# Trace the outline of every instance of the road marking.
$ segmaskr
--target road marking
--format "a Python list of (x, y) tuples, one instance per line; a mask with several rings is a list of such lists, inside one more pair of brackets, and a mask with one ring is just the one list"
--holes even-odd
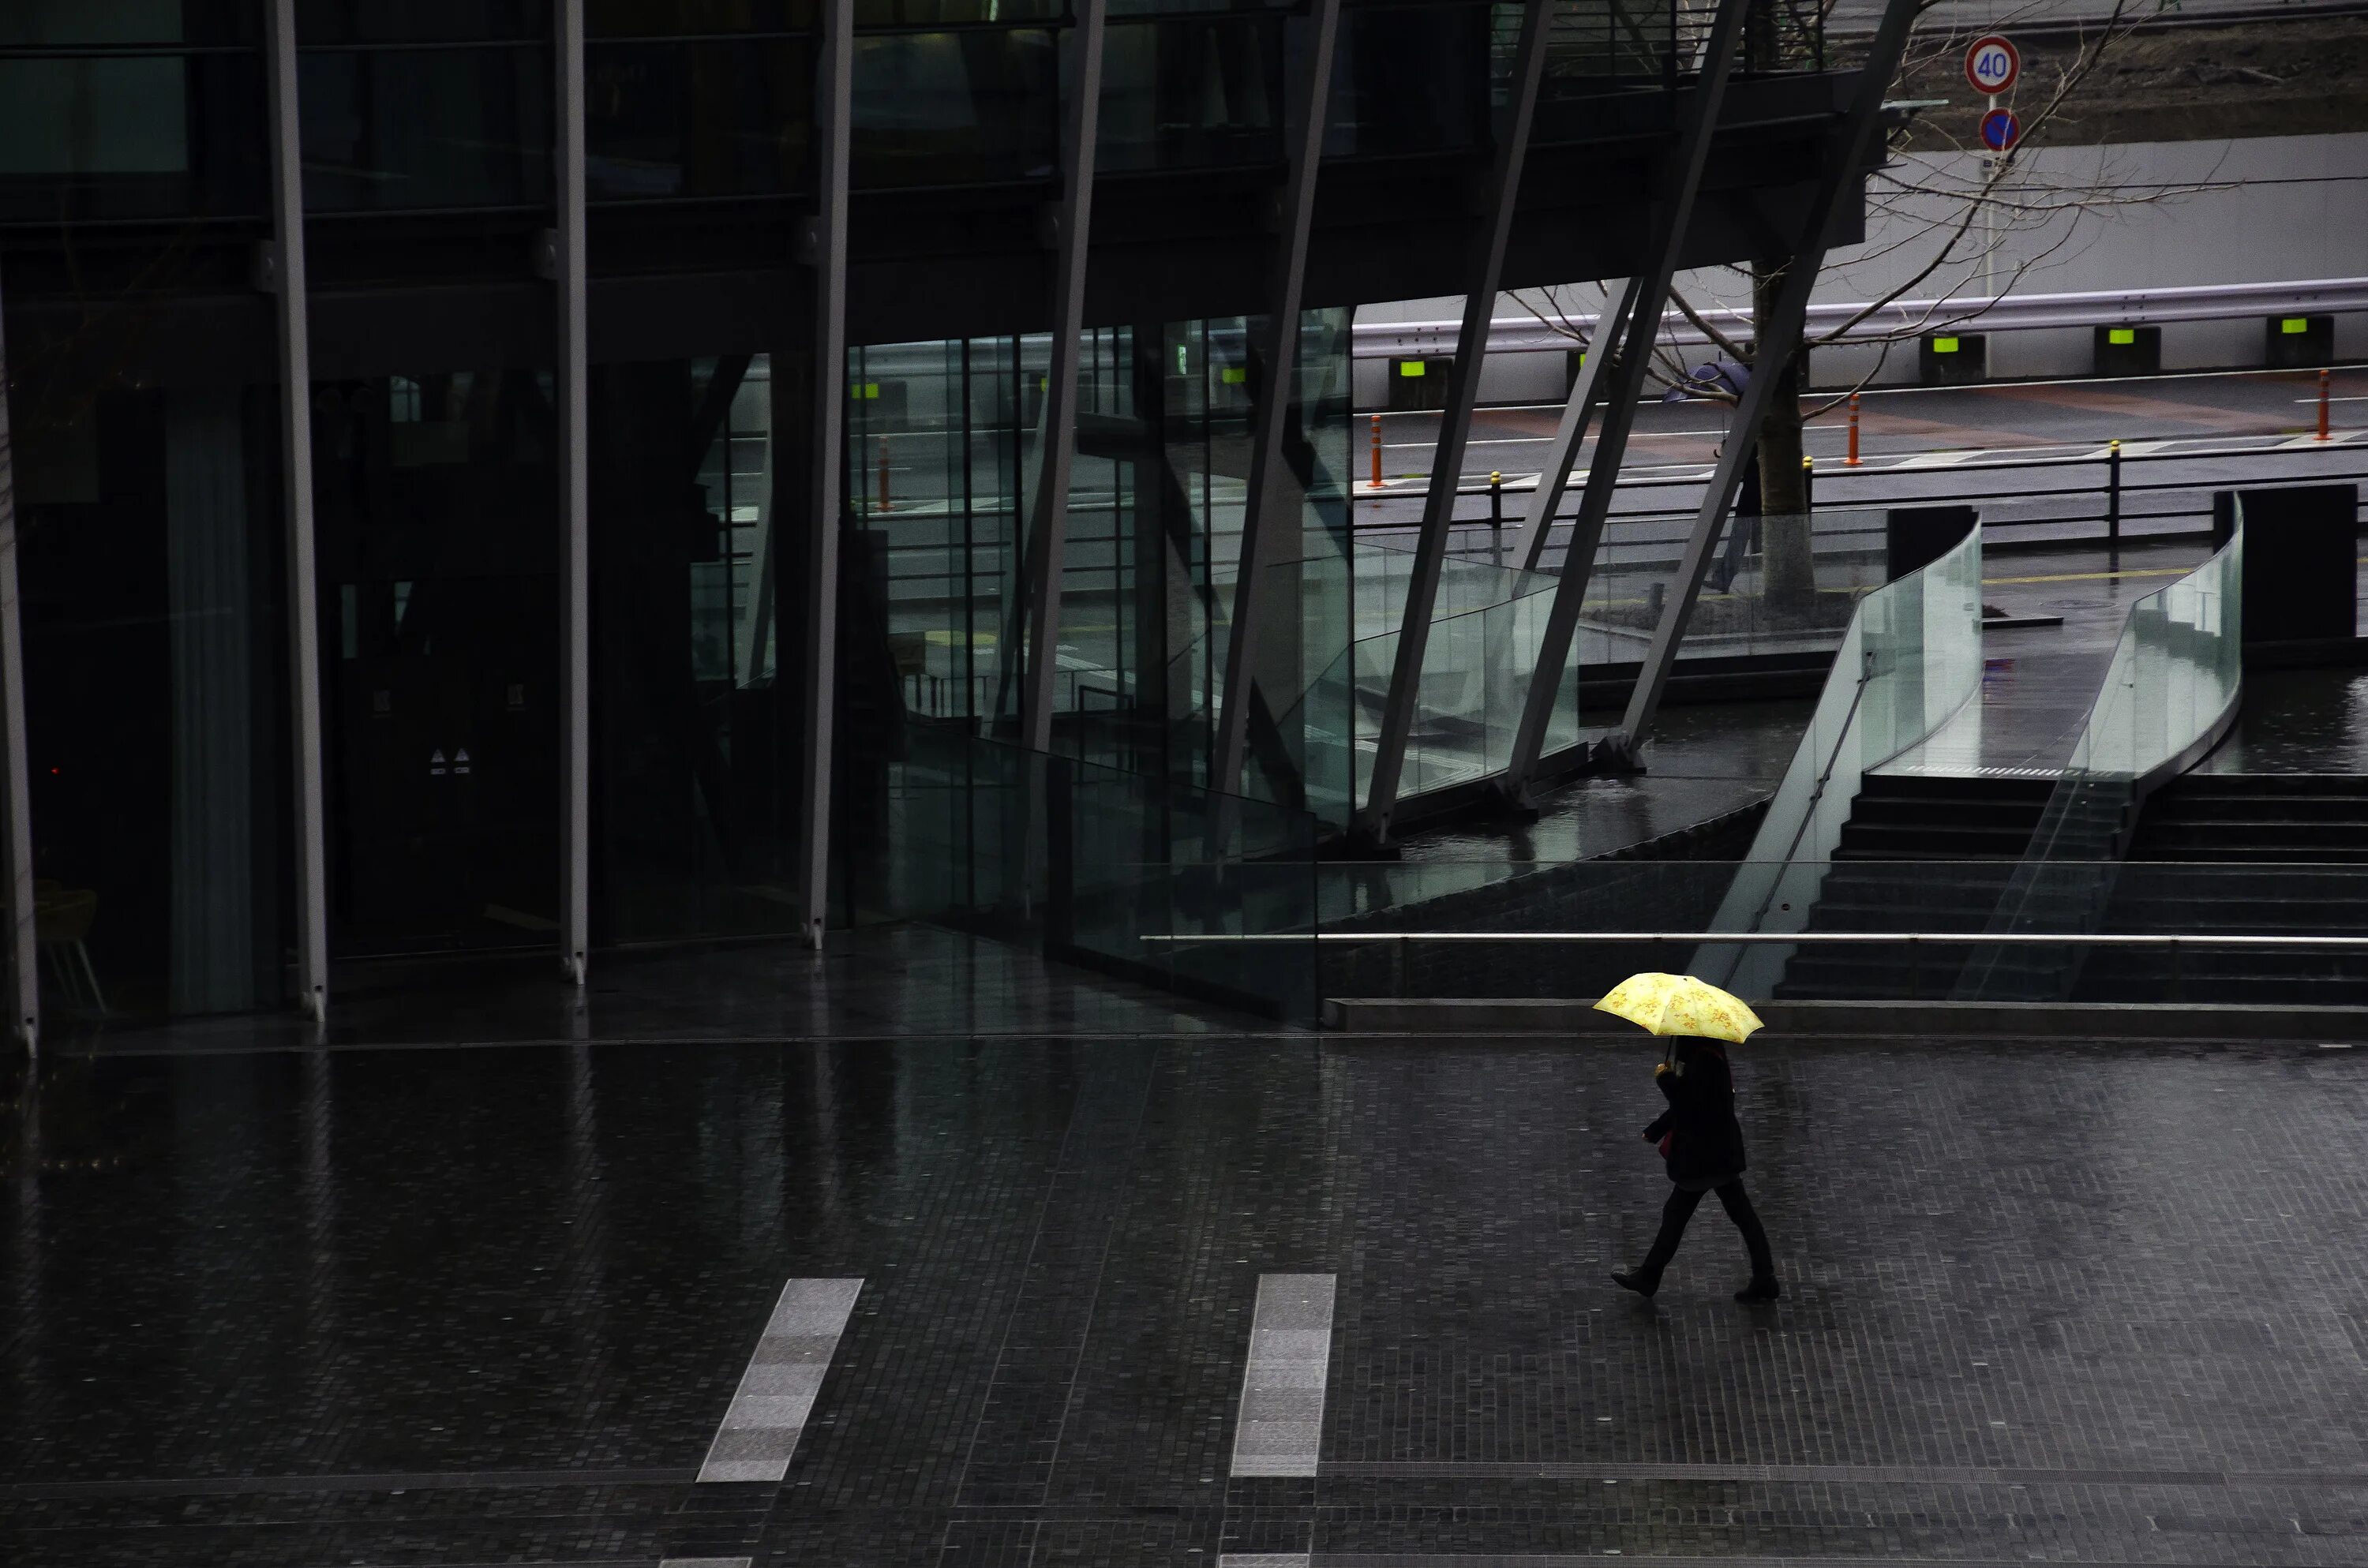
[(753, 1559), (747, 1556), (729, 1557), (672, 1558), (661, 1560), (659, 1568), (752, 1568)]
[(2334, 446), (2349, 441), (2362, 433), (2357, 430), (2331, 432), (2328, 437), (2322, 439), (2314, 434), (2296, 437), (2279, 443), (2277, 449), (2304, 449)]
[(1269, 1274), (1260, 1275), (1240, 1405), (1232, 1470), (1234, 1476), (1315, 1477), (1317, 1471), (1337, 1282), (1333, 1274)]
[(2023, 585), (2096, 581), (2124, 578), (2184, 577), (2197, 569), (2193, 567), (2172, 568), (2128, 570), (1991, 578), (1983, 579), (1983, 586), (2006, 585)]
[(864, 1280), (860, 1278), (791, 1278), (786, 1283), (699, 1474), (699, 1482), (780, 1482), (783, 1477)]
[(1312, 1553), (1224, 1553), (1217, 1558), (1217, 1568), (1310, 1568)]

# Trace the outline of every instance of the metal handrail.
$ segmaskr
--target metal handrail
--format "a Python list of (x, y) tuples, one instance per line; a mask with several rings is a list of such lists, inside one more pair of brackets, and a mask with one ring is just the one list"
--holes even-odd
[(1212, 933), (1184, 936), (1144, 935), (1137, 939), (1145, 944), (1223, 943), (1262, 944), (1314, 942), (1370, 943), (1586, 942), (1646, 944), (1679, 943), (1732, 945), (1770, 944), (1803, 945), (1938, 944), (1974, 946), (2002, 944), (2188, 948), (2302, 948), (2329, 949), (2368, 949), (2368, 937), (2212, 934), (1883, 933), (1644, 932), (1303, 932), (1290, 933)]

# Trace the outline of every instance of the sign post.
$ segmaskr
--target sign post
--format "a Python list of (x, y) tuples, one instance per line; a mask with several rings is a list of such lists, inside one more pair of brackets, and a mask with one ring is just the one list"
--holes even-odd
[[(2019, 77), (2021, 64), (2019, 50), (2005, 35), (1988, 34), (1973, 40), (1964, 58), (1964, 74), (1974, 88), (1987, 97), (1987, 110), (1979, 125), (1979, 139), (1987, 150), (2003, 156), (2010, 153), (2021, 136), (2020, 121), (2011, 111), (1999, 108), (1998, 97), (2011, 90)], [(1983, 261), (1984, 292), (1995, 300), (1991, 268), (1996, 246), (1992, 209), (1986, 199), (1983, 206), (1986, 242)]]

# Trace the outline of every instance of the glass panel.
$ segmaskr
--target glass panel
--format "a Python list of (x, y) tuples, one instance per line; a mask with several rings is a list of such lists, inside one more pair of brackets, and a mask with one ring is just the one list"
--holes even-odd
[[(1797, 931), (1804, 927), (1863, 776), (1928, 736), (1978, 692), (1982, 665), (1980, 632), (1981, 542), (1977, 528), (1958, 546), (1928, 566), (1869, 594), (1859, 602), (1816, 710), (1753, 844), (1748, 865), (1740, 868), (1716, 914), (1713, 928), (1724, 931)], [(1748, 995), (1768, 995), (1790, 954), (1782, 945), (1707, 946), (1695, 954), (1691, 971)]]
[[(2078, 951), (2079, 972), (2058, 995), (2079, 1004), (2248, 1003), (2273, 994), (2351, 1005), (2368, 985), (2368, 949), (2308, 945), (2308, 937), (2356, 942), (2368, 921), (2368, 867), (2309, 864), (2080, 862), (2080, 869), (2114, 881), (2099, 928), (2111, 941), (1998, 944), (1986, 928), (1999, 888), (2019, 869), (2016, 861), (1850, 861), (1836, 862), (1805, 926), (1759, 950), (1779, 956), (1744, 968), (1736, 983), (1747, 1000), (1943, 1000), (1958, 994), (1961, 971), (1988, 950), (2021, 965)], [(1787, 868), (1769, 863), (1589, 860), (1565, 863), (1326, 862), (1317, 866), (1325, 995), (1361, 997), (1586, 998), (1640, 969), (1683, 971), (1727, 889), (1778, 881)], [(1451, 932), (1540, 932), (1577, 939), (1531, 942), (1435, 939)]]
[[(595, 939), (604, 942), (791, 931), (795, 926), (790, 805), (796, 738), (778, 678), (780, 536), (773, 506), (775, 392), (769, 361), (763, 356), (596, 367), (590, 387)], [(849, 583), (868, 582), (864, 552), (855, 548), (842, 563)], [(847, 673), (851, 686), (863, 680), (867, 665)]]
[(541, 206), (551, 201), (552, 73), (548, 43), (413, 50), (354, 47), (306, 47), (299, 55), (305, 207), (313, 212), (438, 208)]
[(551, 0), (296, 0), (296, 21), (299, 44), (438, 43), (501, 40), (548, 40), (552, 32)]
[(1047, 30), (992, 28), (859, 36), (852, 66), (852, 183), (865, 188), (1049, 178), (1058, 172), (1060, 56), (1068, 40)]
[(1098, 152), (1098, 169), (1113, 173), (1280, 160), (1284, 58), (1282, 17), (1199, 18), (1110, 25), (1105, 40), (1105, 76)]
[[(587, 38), (729, 37), (811, 28), (814, 24), (814, 0), (584, 0)], [(857, 25), (868, 21), (871, 0), (858, 0)]]
[(263, 82), (252, 13), (222, 5), (131, 0), (108, 7), (43, 0), (0, 6), (0, 222), (51, 223), (88, 219), (255, 215), (262, 210), (268, 165)]
[(1326, 145), (1326, 157), (1428, 153), (1449, 148), (1486, 143), (1493, 97), (1488, 90), (1493, 61), (1492, 7), (1466, 3), (1360, 6), (1345, 9), (1340, 24), (1338, 67), (1333, 92), (1334, 113)]
[(269, 392), (224, 387), (56, 397), (29, 379), (16, 389), (14, 415), (38, 938), (45, 1013), (65, 1017), (245, 1010), (285, 1001), (291, 928), (284, 562), (279, 500), (276, 399)]
[(314, 384), (313, 406), (333, 951), (351, 953), (551, 943), (557, 929), (558, 540), (553, 392), (547, 372), (491, 368)]
[[(2234, 534), (2218, 552), (2192, 574), (2134, 604), (2085, 726), (2053, 791), (2021, 864), (1998, 903), (1989, 929), (2000, 933), (2093, 932), (2109, 906), (2126, 835), (2147, 792), (2199, 758), (2226, 733), (2241, 703), (2244, 536), (2240, 496)], [(1966, 997), (1997, 1000), (2061, 1000), (2076, 986), (2088, 955), (2081, 948), (2050, 945), (1987, 949), (1967, 965), (1961, 990)]]
[(586, 187), (589, 199), (599, 200), (768, 194), (808, 188), (814, 61), (811, 42), (803, 37), (682, 43), (652, 40), (586, 46)]

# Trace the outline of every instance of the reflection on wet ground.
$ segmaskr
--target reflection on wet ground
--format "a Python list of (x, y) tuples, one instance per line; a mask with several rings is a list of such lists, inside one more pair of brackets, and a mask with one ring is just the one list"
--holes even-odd
[(1780, 781), (1816, 705), (1812, 699), (1779, 699), (1748, 702), (1697, 704), (1668, 708), (1645, 752), (1646, 772), (1634, 778), (1587, 778), (1551, 792), (1535, 822), (1459, 824), (1410, 837), (1402, 849), (1406, 860), (1430, 862), (1559, 862), (1609, 854), (1738, 811), (1768, 796)]
[[(1291, 1553), (1294, 1568), (1550, 1568), (1586, 1562), (2237, 1563), (2308, 1568), (2359, 1562), (2368, 1516), (2363, 1188), (2340, 1152), (2368, 1124), (2368, 1061), (2316, 1048), (1961, 1040), (1944, 1051), (1759, 1039), (1735, 1058), (1751, 1195), (1771, 1234), (1783, 1300), (1740, 1308), (1745, 1251), (1715, 1204), (1699, 1213), (1657, 1300), (1635, 1300), (1605, 1278), (1647, 1245), (1668, 1187), (1637, 1130), (1656, 1109), (1653, 1042), (1178, 1037), (590, 1045), (51, 1061), (36, 1087), (0, 1071), (0, 1560), (14, 1568), (556, 1564), (626, 1568), (699, 1559), (894, 1568), (1219, 1568), (1227, 1553)], [(755, 1478), (701, 1481), (720, 1455)]]
[(2368, 673), (2350, 669), (2272, 672), (2248, 676), (2243, 710), (2236, 730), (2197, 771), (2219, 773), (2368, 774)]

